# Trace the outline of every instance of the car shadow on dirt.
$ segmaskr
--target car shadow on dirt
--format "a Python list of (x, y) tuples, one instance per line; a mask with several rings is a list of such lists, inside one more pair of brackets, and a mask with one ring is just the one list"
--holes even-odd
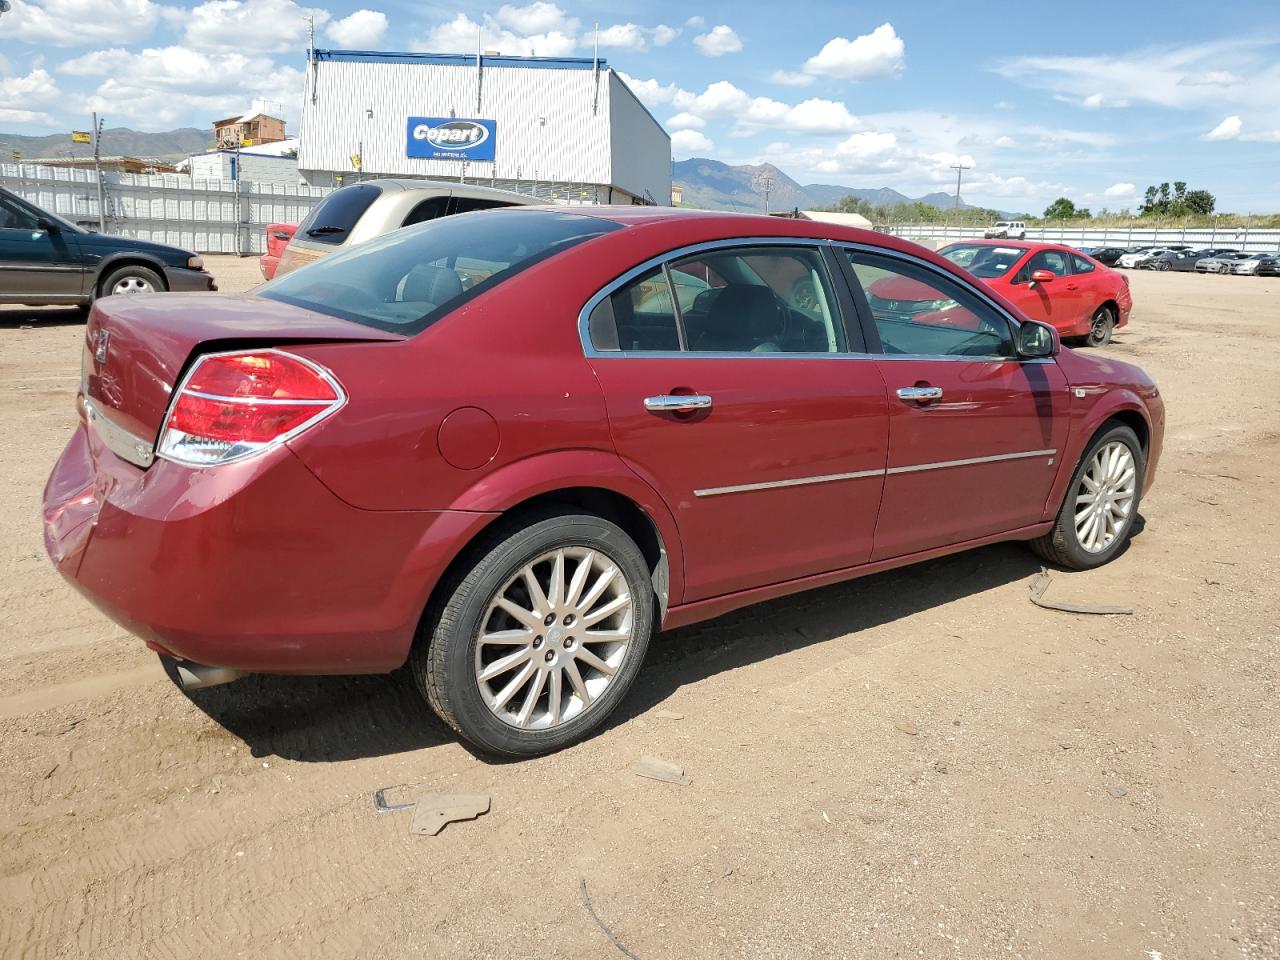
[(38, 326), (43, 327), (85, 325), (86, 315), (76, 307), (56, 307), (36, 308), (21, 306), (0, 306), (0, 327), (13, 329)]

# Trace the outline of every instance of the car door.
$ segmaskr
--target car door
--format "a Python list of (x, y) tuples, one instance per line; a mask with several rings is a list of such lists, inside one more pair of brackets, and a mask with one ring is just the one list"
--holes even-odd
[[(1083, 312), (1083, 295), (1078, 281), (1072, 273), (1069, 254), (1065, 251), (1051, 249), (1034, 252), (1009, 281), (1010, 298), (1029, 317), (1052, 325), (1062, 330), (1067, 330), (1079, 323)], [(1054, 280), (1046, 282), (1032, 281), (1031, 276), (1037, 270), (1047, 270), (1054, 275)]]
[(82, 294), (84, 270), (74, 234), (64, 230), (54, 221), (43, 221), (34, 211), (6, 196), (0, 196), (0, 297), (21, 302), (22, 296), (34, 299), (74, 302)]
[(845, 318), (853, 313), (847, 286), (834, 280), (840, 267), (822, 246), (769, 241), (714, 243), (631, 270), (588, 304), (584, 347), (604, 392), (614, 442), (622, 458), (663, 496), (679, 526), (684, 556), (686, 602), (864, 563), (869, 559), (882, 484), (888, 424), (885, 386), (873, 359), (866, 354), (856, 319), (847, 333)]
[[(1066, 436), (1067, 382), (1054, 360), (1018, 360), (1014, 350), (1015, 323), (985, 295), (926, 262), (907, 256), (861, 248), (845, 249), (855, 296), (863, 313), (866, 337), (889, 391), (889, 440), (885, 483), (871, 559), (891, 558), (1024, 528), (1040, 522)], [(888, 277), (908, 280), (935, 292), (926, 310), (878, 300), (863, 291)]]

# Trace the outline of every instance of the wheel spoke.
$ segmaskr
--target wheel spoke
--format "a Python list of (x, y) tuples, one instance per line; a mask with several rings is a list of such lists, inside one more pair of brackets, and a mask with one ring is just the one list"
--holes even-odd
[(1082, 477), (1082, 483), (1088, 488), (1090, 492), (1096, 494), (1102, 485), (1092, 477), (1091, 471), (1085, 473)]
[(548, 598), (530, 564), (525, 566), (521, 572), (524, 581), (530, 596), (530, 600), (539, 619), (543, 617), (549, 612), (551, 605)]
[(591, 573), (596, 555), (594, 551), (588, 551), (586, 555), (577, 566), (571, 579), (565, 599), (565, 606), (569, 608), (576, 608), (578, 604), (587, 580)]
[(577, 609), (585, 613), (591, 609), (598, 601), (613, 580), (617, 573), (617, 568), (612, 564), (602, 572), (585, 595), (577, 605)]
[(569, 676), (570, 683), (578, 697), (582, 700), (584, 708), (592, 703), (592, 697), (578, 669), (576, 661), (570, 659), (565, 666), (565, 673)]
[(552, 609), (559, 607), (564, 602), (565, 588), (565, 551), (562, 549), (557, 551), (552, 567), (552, 571), (547, 594), (547, 598)]
[(624, 628), (618, 629), (594, 630), (583, 631), (582, 639), (583, 643), (615, 642), (629, 640), (631, 636), (631, 630)]
[(629, 594), (625, 593), (589, 613), (583, 614), (581, 621), (584, 629), (588, 628), (629, 607), (631, 602)]
[(538, 630), (543, 626), (542, 617), (537, 612), (528, 610), (522, 607), (500, 594), (493, 603), (531, 630)]
[(531, 657), (533, 652), (531, 648), (524, 648), (513, 653), (493, 661), (480, 673), (478, 679), (485, 682), (495, 679), (520, 664), (526, 661)]
[(491, 707), (496, 711), (502, 711), (518, 690), (525, 685), (536, 668), (532, 661), (528, 661), (516, 676), (512, 678), (494, 700)]
[(517, 718), (518, 724), (522, 727), (527, 727), (546, 680), (547, 672), (539, 670), (535, 675), (533, 681), (530, 685)]
[(552, 671), (549, 678), (548, 706), (549, 726), (555, 726), (561, 721), (561, 697), (563, 678), (563, 671), (557, 669)]
[(480, 637), (480, 644), (527, 644), (532, 640), (533, 630), (526, 628), (521, 629), (497, 631), (484, 634)]
[(615, 669), (605, 661), (585, 647), (580, 646), (576, 652), (576, 659), (593, 668), (605, 675), (611, 677), (616, 673)]

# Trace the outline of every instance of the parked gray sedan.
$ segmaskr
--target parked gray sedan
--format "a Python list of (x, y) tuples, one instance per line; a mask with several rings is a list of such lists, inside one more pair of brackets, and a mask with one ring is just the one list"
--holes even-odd
[(1160, 271), (1172, 271), (1189, 272), (1194, 271), (1199, 260), (1205, 257), (1207, 251), (1171, 250), (1165, 250), (1137, 263), (1137, 268), (1142, 269), (1148, 269)]

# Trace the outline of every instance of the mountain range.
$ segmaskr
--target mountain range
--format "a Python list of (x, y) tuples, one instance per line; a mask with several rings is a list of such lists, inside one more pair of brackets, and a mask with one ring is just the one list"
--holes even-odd
[[(148, 159), (179, 160), (207, 149), (213, 142), (212, 129), (183, 128), (162, 132), (151, 133), (135, 131), (127, 128), (112, 128), (102, 131), (101, 154), (108, 157), (128, 156)], [(71, 142), (70, 131), (54, 135), (34, 136), (0, 133), (0, 159), (7, 161), (12, 159), (14, 151), (19, 151), (24, 159), (75, 157), (92, 157), (92, 145)]]
[[(673, 184), (683, 189), (682, 206), (745, 212), (762, 212), (765, 206), (763, 183), (769, 181), (769, 209), (773, 211), (833, 207), (850, 194), (877, 206), (894, 206), (918, 201), (944, 209), (953, 208), (955, 201), (954, 195), (938, 191), (914, 199), (888, 187), (870, 189), (828, 184), (800, 184), (773, 164), (745, 165), (733, 166), (708, 158), (695, 158), (673, 163)], [(961, 198), (961, 207), (971, 207)]]

